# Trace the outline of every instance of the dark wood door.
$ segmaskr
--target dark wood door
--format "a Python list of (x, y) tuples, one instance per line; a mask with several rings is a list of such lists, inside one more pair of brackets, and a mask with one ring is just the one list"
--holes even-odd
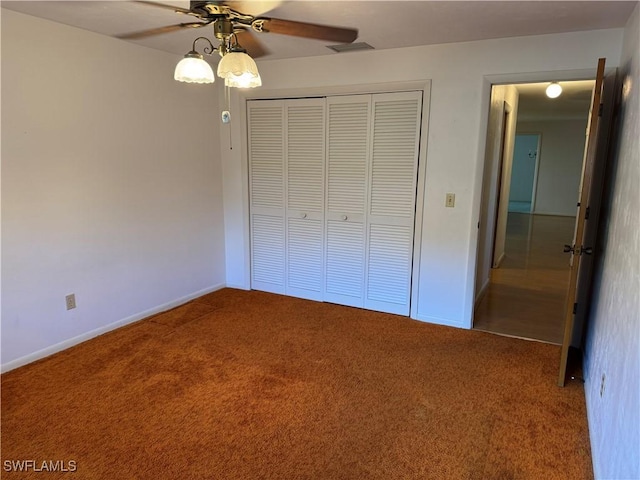
[(584, 324), (589, 307), (589, 299), (592, 281), (592, 268), (606, 164), (609, 150), (609, 140), (613, 115), (616, 79), (614, 72), (605, 78), (605, 59), (601, 58), (598, 62), (597, 72), (587, 130), (587, 136), (573, 242), (569, 245), (565, 245), (565, 251), (570, 254), (570, 278), (565, 310), (565, 322), (558, 381), (559, 386), (565, 386), (571, 345), (581, 346)]

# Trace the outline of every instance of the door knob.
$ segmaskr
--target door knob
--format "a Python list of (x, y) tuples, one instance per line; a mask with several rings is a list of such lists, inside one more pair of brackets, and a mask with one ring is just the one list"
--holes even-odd
[(581, 246), (579, 249), (570, 245), (565, 244), (564, 247), (563, 251), (566, 253), (572, 253), (575, 255), (580, 255), (584, 254), (586, 255), (590, 255), (594, 252), (593, 251), (592, 247), (585, 247)]
[(302, 217), (303, 219), (307, 218), (307, 214), (306, 213), (302, 213), (301, 215), (301, 219)]
[(348, 219), (347, 215), (343, 215), (342, 218), (343, 221), (346, 221)]

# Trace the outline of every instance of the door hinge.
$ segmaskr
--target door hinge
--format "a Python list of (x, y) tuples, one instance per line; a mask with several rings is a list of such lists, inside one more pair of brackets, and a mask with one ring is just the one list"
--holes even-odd
[(577, 305), (579, 304), (575, 303), (574, 302), (573, 309), (573, 314), (575, 315), (577, 312)]
[(599, 106), (598, 115), (600, 118), (603, 114), (603, 110), (604, 106), (603, 103), (600, 103)]
[(588, 205), (585, 210), (585, 220), (589, 219), (590, 212), (590, 208)]

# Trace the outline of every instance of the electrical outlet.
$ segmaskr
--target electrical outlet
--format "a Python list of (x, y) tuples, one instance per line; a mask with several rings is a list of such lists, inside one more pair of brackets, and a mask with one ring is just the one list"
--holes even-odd
[(600, 393), (600, 397), (602, 397), (604, 392), (605, 386), (605, 374), (603, 373), (601, 378)]
[(447, 193), (446, 196), (445, 206), (448, 207), (453, 208), (455, 205), (455, 194), (453, 193)]
[(70, 294), (65, 297), (66, 305), (66, 309), (68, 310), (75, 309), (76, 307), (76, 303), (75, 294)]

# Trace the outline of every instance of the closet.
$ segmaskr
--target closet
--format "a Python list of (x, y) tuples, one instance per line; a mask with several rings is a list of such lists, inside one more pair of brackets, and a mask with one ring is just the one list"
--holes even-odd
[(409, 315), (414, 231), (416, 188), (422, 105), (422, 92), (393, 93), (282, 100), (253, 100), (247, 102), (249, 169), (251, 258), (251, 285), (253, 289), (405, 315)]

